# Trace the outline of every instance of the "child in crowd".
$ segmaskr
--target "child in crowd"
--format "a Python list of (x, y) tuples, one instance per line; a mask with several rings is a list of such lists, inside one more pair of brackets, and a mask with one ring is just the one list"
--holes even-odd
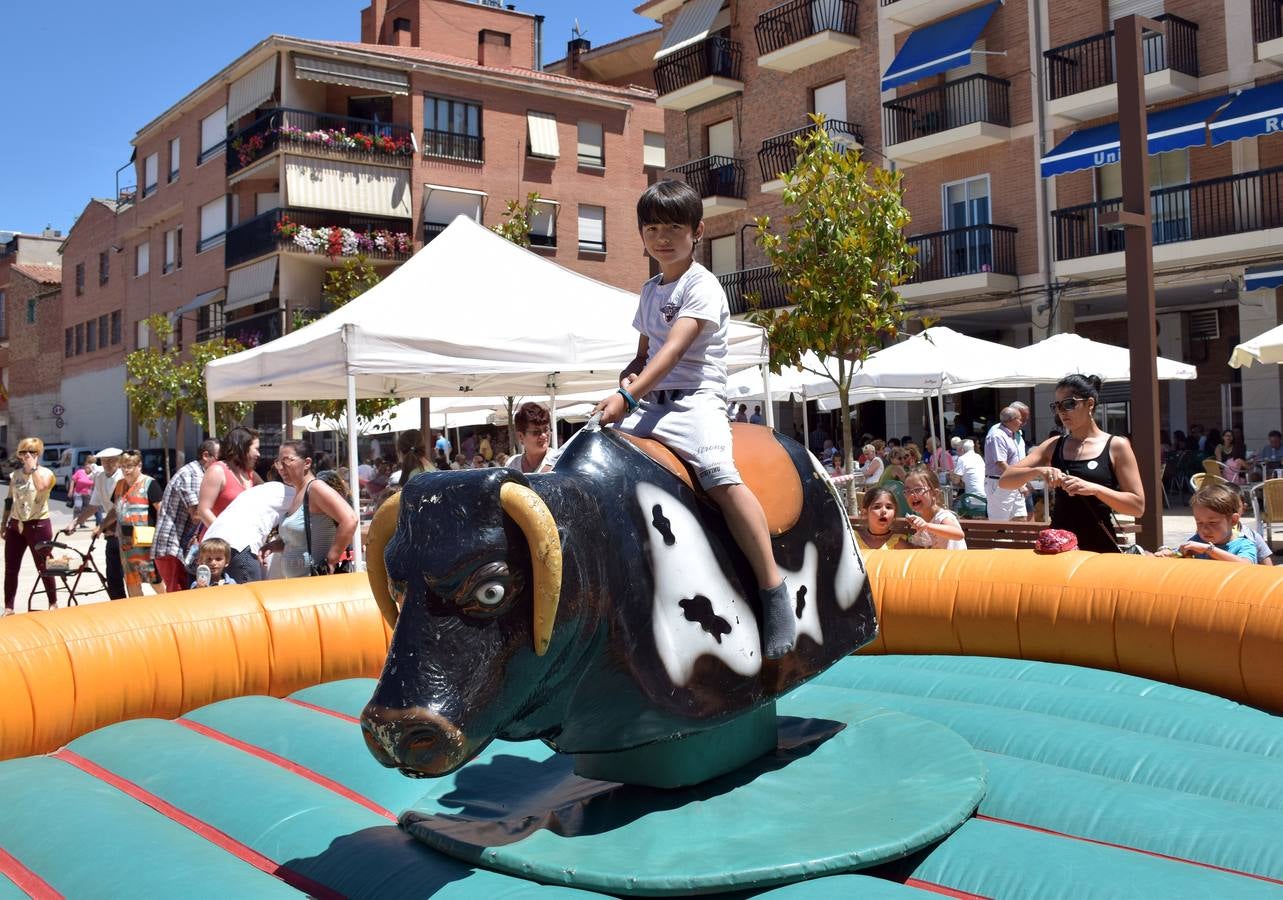
[(1235, 490), (1225, 485), (1212, 485), (1199, 490), (1191, 499), (1190, 503), (1198, 532), (1175, 549), (1161, 547), (1155, 555), (1162, 556), (1178, 555), (1200, 559), (1212, 559), (1237, 563), (1253, 564), (1257, 562), (1257, 550), (1251, 539), (1234, 533), (1241, 515), (1241, 499)]
[(914, 532), (909, 540), (910, 544), (919, 548), (962, 550), (967, 549), (963, 530), (956, 515), (941, 505), (940, 487), (938, 478), (927, 465), (919, 464), (909, 470), (904, 480), (904, 491), (907, 502), (913, 512), (906, 520)]
[(856, 539), (860, 550), (865, 551), (884, 549), (896, 549), (902, 545), (903, 535), (892, 531), (898, 507), (896, 498), (892, 491), (884, 487), (874, 487), (863, 494), (862, 505), (864, 520), (855, 531)]
[(1247, 504), (1247, 499), (1243, 491), (1235, 487), (1231, 486), (1239, 497), (1240, 507), (1240, 516), (1239, 531), (1242, 536), (1252, 541), (1257, 551), (1257, 563), (1262, 565), (1273, 566), (1273, 551), (1269, 544), (1259, 530), (1255, 528), (1250, 528), (1243, 524), (1242, 519), (1248, 515)]
[(209, 579), (205, 582), (202, 572), (193, 582), (190, 588), (194, 589), (223, 584), (236, 584), (235, 580), (225, 572), (231, 558), (231, 548), (227, 541), (219, 538), (209, 538), (201, 543), (197, 556), (197, 567), (206, 566), (209, 570)]
[(775, 562), (764, 511), (754, 494), (743, 483), (733, 460), (730, 428), (725, 413), (726, 366), (729, 307), (726, 295), (715, 275), (694, 260), (694, 249), (704, 234), (703, 203), (697, 191), (681, 181), (660, 181), (645, 190), (637, 203), (638, 225), (645, 250), (659, 264), (660, 274), (643, 284), (634, 326), (640, 333), (637, 355), (620, 374), (619, 390), (595, 406), (602, 425), (619, 422), (621, 431), (658, 439), (695, 468), (701, 486), (720, 508), (730, 530), (752, 567), (761, 596), (764, 655), (775, 660), (792, 650), (797, 633), (794, 605)]

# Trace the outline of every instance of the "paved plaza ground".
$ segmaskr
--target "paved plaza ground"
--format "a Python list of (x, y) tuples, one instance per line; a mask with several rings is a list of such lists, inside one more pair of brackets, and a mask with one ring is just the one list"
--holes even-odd
[[(1193, 518), (1188, 507), (1177, 507), (1165, 511), (1164, 522), (1164, 543), (1171, 545), (1177, 544), (1194, 532)], [(16, 603), (17, 611), (21, 614), (26, 612), (28, 594), (37, 580), (34, 566), (27, 555), (20, 570)], [(71, 522), (72, 515), (63, 500), (53, 499), (50, 504), (55, 532)], [(90, 544), (91, 528), (83, 527), (70, 537), (56, 536), (60, 540), (82, 551), (88, 550)], [(100, 569), (105, 571), (104, 556), (105, 543), (100, 539), (95, 545), (93, 555)], [(42, 591), (38, 591), (32, 602), (33, 611), (45, 610), (45, 599)], [(108, 598), (102, 592), (80, 598), (81, 603), (103, 602)], [(96, 580), (91, 574), (82, 579), (81, 587), (85, 589), (96, 587)], [(144, 594), (155, 593), (150, 586), (144, 586)], [(66, 596), (60, 596), (60, 602), (66, 604)]]

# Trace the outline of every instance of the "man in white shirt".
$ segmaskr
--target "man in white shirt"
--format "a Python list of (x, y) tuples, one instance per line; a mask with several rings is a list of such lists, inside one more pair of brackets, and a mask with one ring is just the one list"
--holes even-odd
[[(112, 509), (115, 486), (124, 475), (118, 468), (119, 458), (124, 451), (116, 447), (107, 447), (97, 453), (97, 460), (101, 467), (94, 477), (94, 485), (89, 504), (83, 507), (71, 524), (63, 529), (64, 534), (70, 534), (99, 509), (105, 513)], [(112, 532), (105, 534), (105, 577), (108, 597), (113, 600), (126, 598), (118, 535), (113, 528)]]
[(233, 557), (225, 571), (239, 584), (262, 580), (264, 571), (258, 556), (271, 533), (288, 512), (296, 490), (281, 482), (267, 482), (245, 490), (230, 503), (209, 527), (203, 539), (222, 538), (233, 548)]
[(985, 487), (989, 519), (997, 521), (1024, 520), (1027, 516), (1023, 491), (1000, 488), (999, 479), (1007, 467), (1020, 461), (1016, 437), (1022, 421), (1021, 412), (1010, 405), (1000, 412), (1000, 423), (993, 426), (986, 437), (984, 453)]
[(974, 450), (974, 441), (969, 439), (960, 442), (960, 453), (954, 467), (953, 475), (954, 481), (961, 486), (964, 493), (984, 497), (984, 459)]

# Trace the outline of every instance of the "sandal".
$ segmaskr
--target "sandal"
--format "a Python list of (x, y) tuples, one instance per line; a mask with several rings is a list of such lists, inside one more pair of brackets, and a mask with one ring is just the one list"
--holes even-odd
[(7, 606), (0, 615), (5, 617), (15, 615), (15, 610)]

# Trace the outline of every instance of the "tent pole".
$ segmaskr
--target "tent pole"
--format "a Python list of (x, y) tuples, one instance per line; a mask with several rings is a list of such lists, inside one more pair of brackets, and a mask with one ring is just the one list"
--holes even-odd
[(356, 410), (356, 384), (354, 375), (348, 373), (347, 378), (347, 393), (346, 414), (349, 439), (348, 447), (349, 485), (354, 510), (357, 516), (357, 531), (353, 540), (354, 567), (356, 571), (364, 571), (365, 567), (360, 529), (360, 495), (358, 465), (357, 435)]
[(803, 445), (809, 450), (809, 429), (808, 414), (807, 399), (805, 387), (803, 387), (801, 400), (802, 404)]
[[(935, 435), (935, 426), (934, 405), (931, 400), (929, 393), (922, 398), (925, 404), (928, 417), (928, 423), (929, 435)], [(923, 450), (926, 450), (924, 440)]]
[(214, 400), (207, 397), (207, 431), (210, 437), (216, 436), (215, 404)]
[(939, 411), (939, 415), (938, 419), (940, 432), (939, 437), (940, 446), (945, 452), (949, 452), (950, 448), (947, 432), (942, 385), (937, 396)]
[(767, 426), (774, 430), (776, 425), (775, 420), (773, 398), (771, 388), (771, 376), (768, 364), (762, 364), (760, 367), (762, 374), (764, 393), (764, 404), (766, 408), (765, 422)]
[(558, 431), (557, 400), (557, 387), (555, 373), (547, 384), (549, 390), (550, 402), (550, 425), (551, 429), (550, 438), (550, 448), (555, 449), (559, 448)]

